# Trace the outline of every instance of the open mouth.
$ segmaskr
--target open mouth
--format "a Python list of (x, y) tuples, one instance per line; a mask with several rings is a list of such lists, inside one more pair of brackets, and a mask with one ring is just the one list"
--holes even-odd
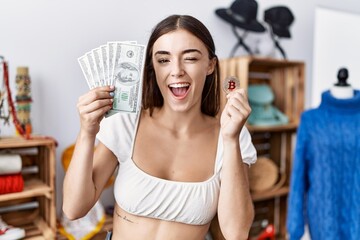
[(174, 96), (179, 97), (185, 97), (187, 93), (190, 86), (190, 83), (176, 83), (168, 85), (170, 89)]

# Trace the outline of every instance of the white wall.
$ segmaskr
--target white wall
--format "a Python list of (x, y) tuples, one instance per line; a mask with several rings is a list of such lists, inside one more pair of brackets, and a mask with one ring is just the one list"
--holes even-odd
[(349, 75), (347, 82), (355, 89), (360, 89), (360, 49), (359, 45), (360, 39), (360, 34), (359, 29), (360, 23), (360, 14), (355, 14), (345, 11), (340, 11), (324, 8), (316, 7), (315, 24), (313, 64), (314, 68), (312, 78), (317, 80), (312, 83), (312, 91), (311, 106), (315, 107), (319, 105), (321, 101), (321, 93), (328, 88), (329, 84), (333, 84), (338, 82), (337, 75), (340, 68), (345, 67), (348, 69)]
[[(28, 66), (30, 71), (33, 102), (32, 107), (32, 118), (34, 133), (52, 136), (58, 140), (57, 157), (57, 207), (60, 214), (62, 181), (64, 175), (61, 163), (61, 154), (64, 149), (75, 141), (79, 126), (76, 104), (78, 97), (89, 89), (77, 63), (77, 58), (89, 50), (111, 40), (135, 40), (145, 44), (152, 28), (161, 18), (174, 13), (193, 15), (205, 23), (212, 33), (216, 43), (218, 56), (222, 58), (228, 57), (231, 49), (236, 41), (231, 31), (230, 26), (215, 15), (214, 10), (218, 8), (228, 8), (233, 1), (184, 0), (174, 1), (156, 0), (146, 1), (134, 0), (130, 1), (112, 0), (78, 0), (74, 1), (66, 0), (0, 0), (0, 55), (4, 56), (10, 65), (10, 77), (13, 90), (16, 67), (21, 66)], [(317, 5), (360, 13), (360, 2), (355, 0), (338, 1), (334, 0), (307, 0), (303, 1), (287, 0), (259, 0), (258, 20), (262, 21), (264, 9), (278, 5), (287, 5), (293, 12), (296, 19), (291, 27), (292, 39), (281, 42), (290, 60), (300, 60), (306, 62), (306, 106), (309, 106), (311, 81), (312, 64), (313, 46), (314, 12)], [(5, 128), (1, 125), (1, 135), (15, 134), (13, 126)], [(111, 191), (109, 189), (104, 195), (103, 204), (112, 203)], [(329, 86), (334, 82), (329, 82)]]

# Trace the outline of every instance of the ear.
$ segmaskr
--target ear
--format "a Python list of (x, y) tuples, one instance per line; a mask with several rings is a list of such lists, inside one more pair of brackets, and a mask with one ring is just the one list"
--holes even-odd
[(213, 73), (217, 62), (217, 58), (215, 57), (213, 58), (209, 61), (208, 71), (207, 69), (207, 75), (209, 75)]

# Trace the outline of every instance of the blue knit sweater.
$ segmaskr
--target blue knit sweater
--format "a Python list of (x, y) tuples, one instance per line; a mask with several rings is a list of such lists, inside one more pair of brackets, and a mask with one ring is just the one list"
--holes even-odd
[(318, 108), (305, 111), (302, 114), (298, 131), (291, 178), (287, 220), (287, 228), (291, 240), (300, 239), (304, 232), (304, 225), (308, 224), (312, 240), (360, 240), (360, 91), (355, 90), (353, 99), (337, 99), (331, 96), (329, 91), (323, 92), (321, 104)]

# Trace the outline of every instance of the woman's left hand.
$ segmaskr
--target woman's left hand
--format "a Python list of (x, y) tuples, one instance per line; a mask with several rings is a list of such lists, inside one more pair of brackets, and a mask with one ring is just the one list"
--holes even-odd
[(242, 128), (246, 122), (251, 112), (251, 109), (248, 100), (247, 94), (245, 89), (240, 89), (230, 92), (227, 96), (227, 102), (221, 115), (221, 119), (220, 119), (222, 135), (224, 139), (238, 139)]

